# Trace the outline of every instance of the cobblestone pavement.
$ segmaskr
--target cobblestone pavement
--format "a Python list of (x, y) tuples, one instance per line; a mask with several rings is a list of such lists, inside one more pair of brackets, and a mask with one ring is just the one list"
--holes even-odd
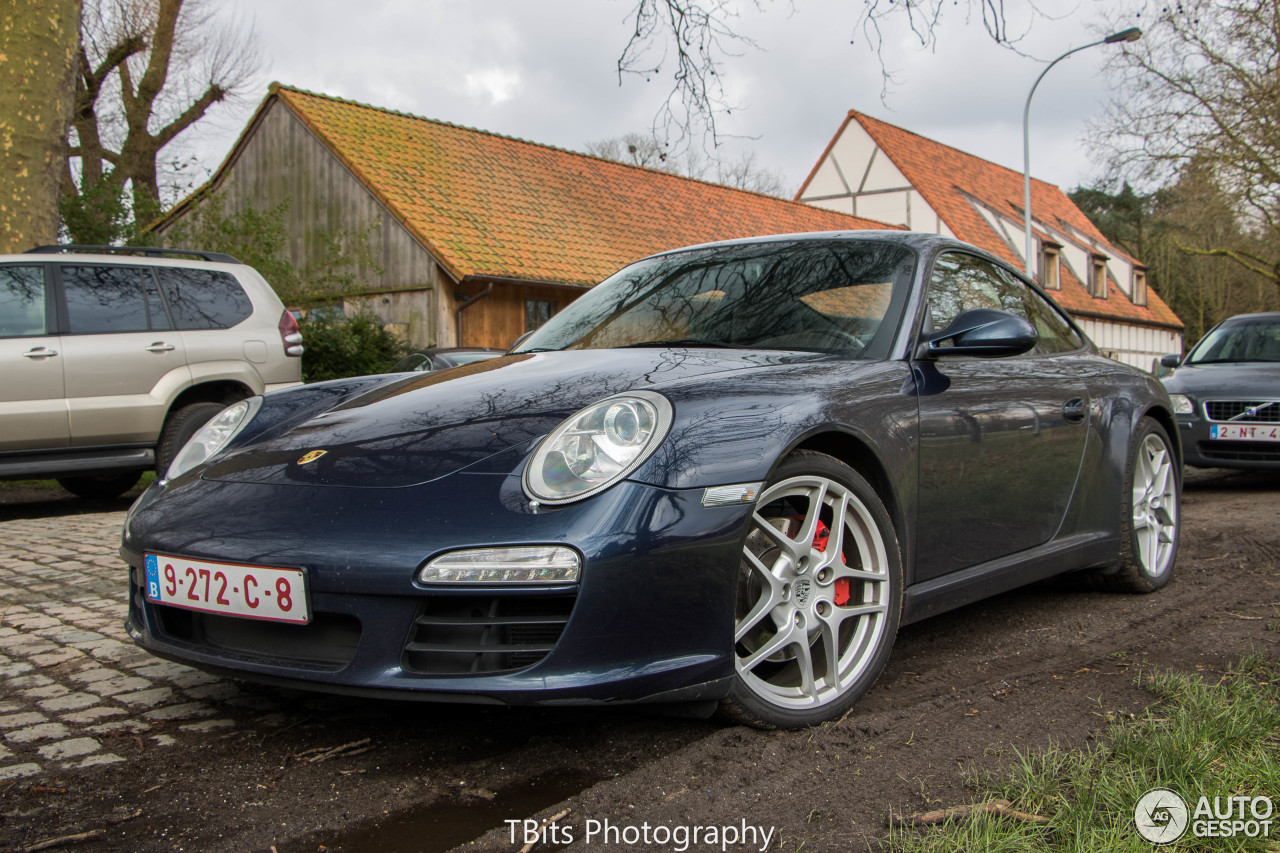
[(236, 727), (235, 709), (267, 711), (273, 703), (214, 676), (151, 656), (130, 642), (123, 626), (127, 608), (126, 566), (117, 554), (123, 511), (46, 518), (0, 521), (0, 781), (36, 775), (49, 770), (83, 768), (126, 761), (111, 747), (115, 738), (148, 739), (153, 746), (171, 746), (183, 738)]

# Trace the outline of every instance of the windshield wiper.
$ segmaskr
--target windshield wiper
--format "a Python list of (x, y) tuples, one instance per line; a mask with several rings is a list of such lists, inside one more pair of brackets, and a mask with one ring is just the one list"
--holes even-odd
[(556, 351), (561, 351), (561, 348), (541, 347), (535, 347), (533, 348), (518, 350), (507, 353), (510, 355), (534, 353)]
[(727, 348), (744, 349), (750, 349), (751, 347), (731, 343), (694, 338), (643, 341), (619, 346), (615, 348), (635, 348), (686, 347)]

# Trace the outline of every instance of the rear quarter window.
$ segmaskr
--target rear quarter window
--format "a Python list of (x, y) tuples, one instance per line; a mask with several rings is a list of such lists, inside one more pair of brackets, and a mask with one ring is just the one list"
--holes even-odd
[(157, 268), (160, 285), (176, 326), (180, 330), (226, 329), (241, 323), (252, 314), (253, 308), (251, 301), (233, 274), (215, 270)]

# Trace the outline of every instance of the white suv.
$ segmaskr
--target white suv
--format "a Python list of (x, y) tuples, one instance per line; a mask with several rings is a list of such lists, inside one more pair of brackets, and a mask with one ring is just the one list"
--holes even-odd
[(302, 346), (296, 321), (261, 275), (228, 255), (181, 250), (48, 245), (20, 255), (0, 255), (0, 480), (55, 477), (65, 488), (85, 498), (115, 497), (134, 485), (143, 471), (154, 466), (161, 475), (189, 437), (217, 412), (237, 400), (300, 383)]

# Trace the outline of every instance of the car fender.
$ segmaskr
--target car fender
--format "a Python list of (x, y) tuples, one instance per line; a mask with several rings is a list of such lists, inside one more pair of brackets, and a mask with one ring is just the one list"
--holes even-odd
[(189, 365), (192, 385), (213, 381), (227, 381), (238, 382), (250, 389), (253, 395), (262, 394), (265, 388), (265, 383), (261, 375), (248, 362), (231, 360), (200, 362)]

